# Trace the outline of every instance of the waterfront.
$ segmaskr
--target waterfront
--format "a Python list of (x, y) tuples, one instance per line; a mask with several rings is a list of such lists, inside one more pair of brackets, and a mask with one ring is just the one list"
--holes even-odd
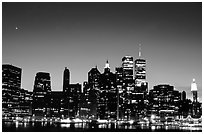
[(82, 122), (80, 123), (72, 123), (74, 122), (69, 123), (51, 122), (29, 122), (7, 121), (3, 121), (2, 124), (2, 131), (5, 132), (76, 132), (74, 131), (81, 132), (99, 132), (103, 131), (112, 132), (158, 132), (201, 132), (203, 127), (199, 126), (193, 126), (195, 127), (189, 126), (181, 126), (173, 125), (145, 124), (139, 124), (141, 125), (135, 124), (124, 124), (110, 123), (106, 123), (102, 124)]

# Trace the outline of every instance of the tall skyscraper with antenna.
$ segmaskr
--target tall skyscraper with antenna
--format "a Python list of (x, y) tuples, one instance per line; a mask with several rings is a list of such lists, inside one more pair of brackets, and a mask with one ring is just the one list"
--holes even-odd
[(146, 60), (141, 57), (141, 44), (139, 44), (139, 58), (135, 60), (135, 85), (139, 87), (143, 86), (144, 85), (145, 87), (146, 81)]
[(145, 115), (146, 108), (147, 104), (147, 89), (148, 85), (146, 79), (146, 60), (142, 58), (141, 48), (141, 44), (139, 44), (139, 59), (138, 57), (135, 61), (135, 83), (134, 92), (132, 92), (132, 103), (133, 101), (132, 107), (132, 111), (135, 111), (132, 113), (137, 113), (132, 115), (133, 117), (140, 118), (144, 115)]

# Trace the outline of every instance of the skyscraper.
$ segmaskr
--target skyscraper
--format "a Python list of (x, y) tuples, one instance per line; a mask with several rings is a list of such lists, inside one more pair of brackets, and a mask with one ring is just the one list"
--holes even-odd
[(193, 97), (193, 102), (197, 103), (198, 102), (197, 97), (198, 97), (197, 94), (198, 88), (197, 90), (197, 85), (195, 81), (195, 79), (193, 79), (193, 82), (191, 84), (191, 90)]
[(124, 111), (124, 118), (128, 120), (130, 119), (131, 111), (132, 95), (133, 90), (134, 92), (134, 88), (133, 71), (133, 57), (131, 56), (126, 56), (122, 58), (122, 62), (123, 74), (123, 81), (124, 97), (123, 105)]
[(34, 87), (33, 92), (33, 114), (36, 116), (49, 116), (50, 112), (50, 99), (48, 94), (51, 92), (51, 87), (50, 74), (45, 72), (38, 72), (35, 77)]
[(133, 57), (131, 56), (126, 56), (122, 58), (122, 62), (123, 74), (123, 81), (125, 86), (130, 87), (133, 85)]
[(121, 67), (117, 67), (115, 68), (116, 74), (115, 73), (116, 77), (116, 81), (117, 95), (117, 119), (120, 119), (124, 117), (124, 113), (123, 108), (124, 110), (123, 106), (124, 108), (123, 102), (124, 98), (124, 94), (125, 92), (123, 86), (123, 68)]
[(88, 81), (89, 87), (92, 89), (96, 89), (97, 91), (99, 87), (100, 75), (101, 74), (98, 70), (97, 65), (96, 67), (91, 69), (88, 73)]
[(137, 87), (141, 87), (136, 90), (141, 90), (137, 92), (147, 92), (147, 88), (146, 75), (146, 60), (142, 58), (141, 57), (141, 46), (140, 44), (139, 51), (139, 58), (135, 60), (135, 86)]
[(191, 91), (193, 96), (192, 109), (192, 117), (198, 117), (199, 115), (198, 114), (200, 110), (199, 111), (199, 107), (198, 98), (197, 99), (198, 95), (197, 96), (198, 92), (197, 85), (194, 78), (193, 81), (191, 84)]
[(66, 66), (63, 74), (63, 92), (65, 92), (69, 89), (70, 79), (70, 73), (68, 68)]
[(67, 92), (68, 104), (68, 118), (73, 118), (71, 119), (78, 117), (79, 117), (79, 106), (81, 94), (81, 84), (77, 83), (78, 84), (70, 84), (69, 91)]
[(110, 67), (108, 61), (107, 61), (104, 68), (104, 72), (105, 73), (101, 74), (100, 81), (100, 85), (99, 102), (98, 106), (99, 108), (98, 117), (101, 119), (114, 119), (115, 121), (117, 114), (116, 116), (117, 106), (117, 100), (116, 83), (115, 85), (116, 80), (115, 73), (114, 75), (111, 71), (110, 73)]
[(21, 80), (21, 75), (22, 69), (18, 67), (11, 65), (7, 64), (3, 64), (2, 67), (2, 113), (3, 117), (6, 116), (16, 116), (19, 112), (20, 114), (19, 103), (20, 96)]
[(146, 81), (146, 60), (142, 58), (141, 57), (141, 45), (139, 45), (139, 59), (138, 57), (135, 61), (135, 88), (133, 92), (132, 93), (132, 108), (133, 113), (132, 117), (140, 118), (145, 115), (147, 110), (146, 111), (148, 101), (147, 100), (147, 85), (148, 85)]
[(91, 69), (88, 73), (88, 86), (86, 92), (88, 95), (88, 99), (87, 104), (90, 111), (89, 112), (89, 117), (92, 118), (96, 118), (97, 116), (99, 96), (100, 84), (99, 86), (100, 80), (100, 76), (101, 74), (98, 69), (97, 66), (96, 67)]
[(7, 85), (18, 88), (21, 88), (21, 75), (22, 69), (12, 65), (7, 64), (3, 64), (2, 67), (2, 85)]

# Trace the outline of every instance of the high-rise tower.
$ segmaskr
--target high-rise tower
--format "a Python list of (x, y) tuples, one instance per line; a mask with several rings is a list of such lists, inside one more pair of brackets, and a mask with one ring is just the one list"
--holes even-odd
[(87, 93), (87, 101), (86, 99), (87, 105), (88, 107), (90, 111), (89, 110), (89, 115), (94, 117), (95, 119), (97, 116), (97, 112), (98, 108), (97, 110), (98, 106), (97, 108), (99, 96), (98, 94), (99, 94), (100, 85), (99, 87), (100, 80), (100, 76), (101, 74), (97, 68), (97, 67), (93, 68), (88, 72), (88, 84), (86, 88), (88, 89), (86, 89)]
[(3, 64), (2, 67), (2, 115), (5, 116), (16, 116), (19, 111), (20, 111), (20, 106), (19, 108), (20, 102), (19, 100), (20, 98), (21, 79), (21, 75), (22, 69), (12, 65), (7, 64)]
[(131, 112), (132, 94), (133, 90), (134, 92), (134, 88), (133, 71), (133, 57), (131, 56), (126, 56), (122, 58), (122, 62), (123, 74), (123, 88), (124, 96), (123, 94), (124, 98), (123, 110), (124, 114), (123, 112), (124, 117), (122, 118), (129, 120), (130, 118)]
[(133, 82), (133, 57), (131, 56), (126, 56), (122, 58), (122, 62), (123, 74), (123, 82), (124, 82), (126, 86), (132, 86)]
[(110, 119), (108, 118), (116, 119), (117, 101), (117, 96), (115, 84), (116, 78), (115, 73), (114, 75), (111, 71), (110, 73), (110, 67), (108, 61), (107, 61), (105, 65), (104, 72), (100, 77), (100, 89), (99, 96), (98, 113), (98, 117), (101, 119)]
[(197, 90), (197, 85), (195, 81), (195, 79), (193, 79), (193, 82), (191, 84), (191, 90), (193, 97), (193, 102), (196, 102), (196, 104), (198, 100), (197, 99), (197, 92), (198, 88)]
[(70, 73), (68, 68), (66, 66), (63, 74), (63, 92), (67, 92), (69, 90), (70, 78)]
[(51, 87), (50, 74), (45, 72), (38, 72), (35, 77), (34, 87), (33, 92), (33, 114), (36, 116), (46, 116), (50, 114), (50, 101), (48, 95), (51, 91)]
[(133, 93), (132, 91), (132, 107), (133, 109), (131, 110), (133, 114), (131, 115), (134, 117), (139, 118), (145, 115), (146, 114), (145, 112), (147, 108), (147, 90), (146, 73), (146, 60), (141, 57), (141, 45), (139, 45), (139, 59), (138, 57), (135, 61), (135, 88)]
[(88, 83), (91, 89), (98, 88), (99, 88), (99, 84), (100, 76), (101, 73), (98, 71), (97, 67), (93, 68), (88, 72)]
[(199, 118), (202, 114), (201, 105), (202, 104), (198, 102), (198, 92), (197, 85), (195, 81), (195, 79), (193, 79), (193, 82), (191, 84), (191, 91), (193, 96), (192, 109), (192, 115), (191, 116), (195, 118)]
[(139, 58), (135, 60), (135, 85), (141, 87), (141, 86), (146, 84), (146, 60), (142, 58), (141, 57), (141, 46), (140, 44), (139, 51)]

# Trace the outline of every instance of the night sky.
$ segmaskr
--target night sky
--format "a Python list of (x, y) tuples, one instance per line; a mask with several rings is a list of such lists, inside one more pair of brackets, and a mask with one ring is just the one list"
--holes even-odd
[(71, 83), (82, 83), (88, 79), (87, 76), (89, 70), (97, 65), (98, 69), (102, 73), (107, 59), (109, 60), (111, 71), (115, 73), (115, 67), (121, 66), (123, 56), (130, 55), (134, 57), (134, 60), (138, 58), (139, 44), (142, 44), (142, 57), (147, 60), (147, 80), (149, 83), (149, 91), (154, 85), (163, 84), (169, 84), (174, 86), (180, 91), (185, 90), (191, 98), (190, 87), (193, 78), (195, 78), (199, 89), (199, 97), (201, 101), (202, 79), (202, 10), (201, 3), (108, 3), (73, 3), (69, 2), (65, 3), (10, 3), (2, 3), (2, 64), (8, 63), (23, 69), (22, 78), (22, 88), (32, 91), (33, 89), (34, 79), (37, 72), (42, 71), (49, 72), (51, 75), (52, 90), (58, 90), (62, 91), (62, 81), (64, 68), (68, 67), (71, 73)]

